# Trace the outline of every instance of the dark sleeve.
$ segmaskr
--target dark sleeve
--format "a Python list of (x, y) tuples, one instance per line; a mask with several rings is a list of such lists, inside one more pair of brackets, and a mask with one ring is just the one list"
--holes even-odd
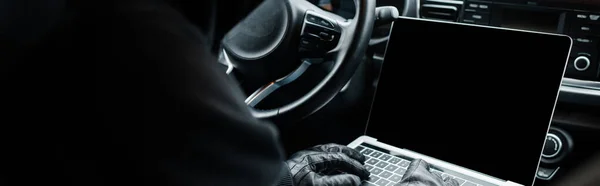
[[(276, 175), (282, 175), (283, 155), (278, 138), (278, 132), (273, 125), (257, 120), (252, 116), (244, 103), (244, 94), (225, 74), (212, 54), (208, 52), (207, 42), (194, 26), (190, 25), (181, 15), (166, 6), (150, 6), (134, 11), (123, 8), (124, 11), (105, 17), (95, 27), (94, 37), (103, 49), (97, 53), (101, 60), (96, 61), (96, 103), (102, 128), (110, 138), (104, 140), (112, 142), (111, 146), (105, 147), (104, 159), (98, 166), (98, 170), (111, 170), (102, 174), (109, 175), (108, 181), (121, 184), (124, 177), (135, 185), (171, 185), (229, 185), (262, 186), (275, 185), (281, 179)], [(111, 181), (115, 175), (119, 178)]]

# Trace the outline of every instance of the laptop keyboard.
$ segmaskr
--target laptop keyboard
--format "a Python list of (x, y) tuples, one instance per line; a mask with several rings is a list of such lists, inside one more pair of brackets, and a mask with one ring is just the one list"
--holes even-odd
[[(366, 157), (365, 168), (371, 172), (370, 179), (366, 182), (365, 186), (393, 186), (402, 180), (402, 178), (407, 169), (410, 164), (410, 161), (405, 159), (394, 156), (377, 150), (363, 146), (359, 146), (355, 148)], [(460, 186), (481, 186), (465, 179), (435, 170), (432, 170), (433, 173), (440, 175), (444, 178), (450, 177), (454, 179), (458, 182)]]

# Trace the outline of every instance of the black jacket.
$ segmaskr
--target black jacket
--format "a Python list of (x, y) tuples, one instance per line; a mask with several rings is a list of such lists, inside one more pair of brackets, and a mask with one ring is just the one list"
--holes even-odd
[[(87, 4), (76, 8), (77, 4), (56, 5), (64, 8), (52, 22), (42, 21), (45, 25), (35, 39), (24, 41), (11, 36), (19, 35), (18, 31), (2, 36), (3, 61), (8, 61), (8, 83), (5, 90), (10, 90), (4, 105), (12, 111), (5, 118), (2, 130), (4, 156), (1, 170), (0, 185), (30, 185), (39, 182), (49, 185), (241, 185), (247, 186), (290, 185), (289, 175), (276, 129), (272, 124), (260, 121), (251, 116), (243, 100), (245, 96), (218, 66), (215, 56), (209, 52), (209, 42), (199, 29), (165, 2), (143, 3)], [(14, 27), (26, 31), (31, 27)]]

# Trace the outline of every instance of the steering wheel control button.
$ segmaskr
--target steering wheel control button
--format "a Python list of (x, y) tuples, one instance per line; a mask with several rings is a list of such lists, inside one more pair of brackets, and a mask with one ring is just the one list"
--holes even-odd
[(306, 19), (306, 21), (310, 22), (310, 23), (322, 26), (330, 29), (334, 29), (335, 28), (333, 24), (329, 21), (325, 19), (312, 14), (307, 14)]
[(320, 23), (320, 25), (333, 29), (334, 27), (332, 23), (328, 21), (324, 20), (322, 20), (318, 23)]
[(578, 71), (585, 71), (590, 67), (591, 63), (588, 57), (586, 56), (580, 56), (576, 58), (573, 63), (573, 67)]
[(314, 22), (326, 21), (326, 20), (317, 16), (307, 13), (306, 16), (306, 21), (309, 23), (305, 23), (302, 31), (300, 43), (300, 51), (304, 56), (309, 57), (315, 56), (321, 57), (325, 53), (335, 48), (338, 44), (341, 33), (333, 29), (317, 24), (313, 23)]
[(301, 49), (308, 50), (312, 51), (317, 50), (320, 48), (319, 43), (319, 38), (317, 38), (313, 36), (308, 35), (301, 38), (300, 44)]
[(555, 175), (559, 168), (553, 169), (546, 168), (540, 167), (538, 167), (538, 171), (536, 175), (537, 177), (538, 178), (544, 180), (549, 180)]
[(318, 20), (319, 18), (313, 15), (309, 14), (307, 14), (306, 19), (307, 21), (315, 24), (318, 24), (319, 20)]
[(333, 35), (326, 32), (320, 32), (319, 35), (321, 39), (327, 41), (331, 41), (333, 40), (335, 36), (333, 36)]
[(544, 158), (548, 158), (549, 159), (557, 157), (560, 153), (562, 149), (562, 141), (557, 135), (550, 133), (549, 133), (546, 138), (546, 139), (542, 155)]

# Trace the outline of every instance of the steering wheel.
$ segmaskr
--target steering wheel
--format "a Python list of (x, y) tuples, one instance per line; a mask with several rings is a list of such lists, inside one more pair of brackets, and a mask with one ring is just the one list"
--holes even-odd
[[(250, 107), (255, 118), (268, 119), (280, 124), (301, 119), (315, 112), (332, 100), (348, 82), (355, 72), (364, 55), (370, 39), (375, 20), (375, 0), (353, 0), (357, 10), (353, 19), (347, 19), (322, 9), (305, 0), (267, 0), (262, 3), (242, 21), (226, 34), (222, 42), (222, 49), (220, 53), (220, 59), (229, 65), (228, 74), (234, 67), (237, 73), (262, 80), (265, 84), (246, 99), (246, 104)], [(299, 99), (278, 108), (268, 109), (256, 109), (255, 106), (278, 89), (292, 82), (302, 75), (313, 63), (308, 60), (296, 60), (312, 56), (327, 56), (333, 60), (333, 66), (329, 73), (313, 88)]]

